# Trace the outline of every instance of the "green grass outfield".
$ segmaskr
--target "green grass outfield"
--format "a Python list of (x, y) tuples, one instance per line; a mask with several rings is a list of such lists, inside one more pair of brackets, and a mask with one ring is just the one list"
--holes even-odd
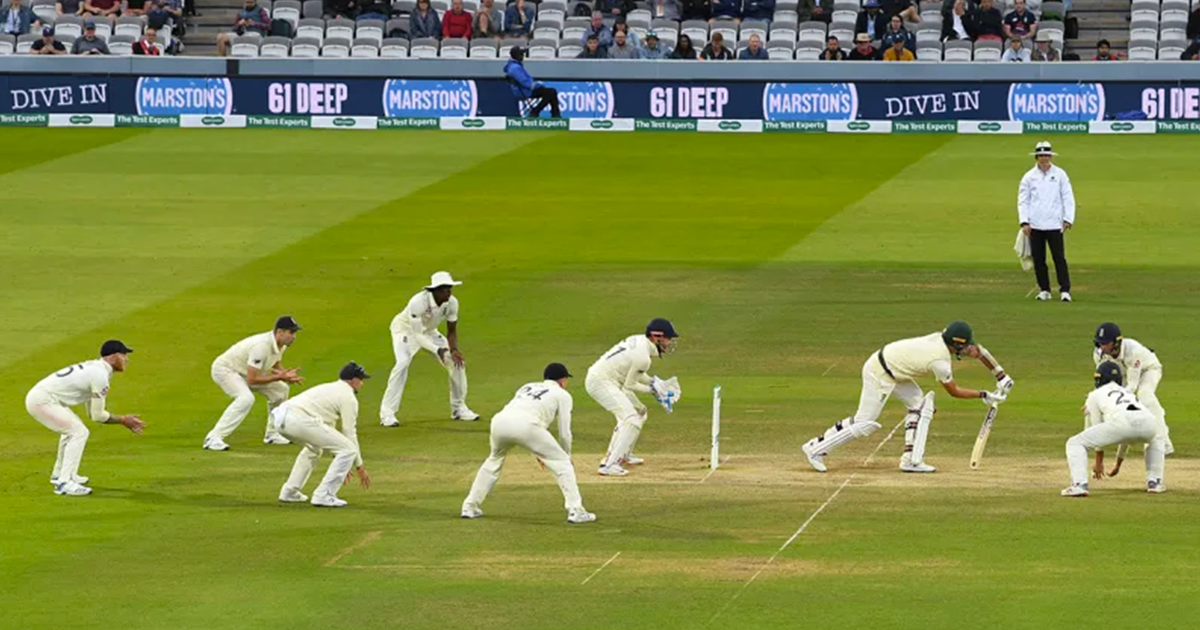
[[(1040, 304), (1024, 297), (1034, 283), (1013, 257), (1016, 187), (1036, 137), (485, 134), (5, 129), (0, 135), (0, 481), (0, 627), (25, 629), (572, 628), (902, 628), (907, 630), (1200, 627), (1200, 441), (1196, 313), (1200, 310), (1197, 141), (1186, 137), (1054, 137), (1079, 198), (1078, 228), (1068, 236), (1077, 302)], [(444, 371), (425, 355), (413, 363), (400, 429), (386, 431), (374, 421), (392, 359), (387, 323), (432, 272), (443, 267), (461, 277), (461, 335), (475, 410), (490, 416), (551, 360), (563, 360), (578, 374), (613, 343), (659, 315), (672, 318), (684, 339), (658, 373), (679, 376), (685, 399), (672, 417), (654, 408), (638, 449), (648, 463), (623, 480), (593, 474), (613, 423), (574, 382), (576, 458), (584, 500), (600, 521), (580, 528), (566, 525), (558, 489), (527, 454), (513, 455), (480, 521), (459, 520), (459, 506), (487, 449), (487, 423), (450, 422)], [(262, 446), (262, 400), (223, 454), (200, 450), (201, 440), (228, 401), (207, 376), (211, 359), (244, 335), (264, 330), (283, 312), (306, 326), (286, 360), (320, 384), (353, 358), (379, 376), (363, 392), (360, 436), (374, 488), (345, 487), (349, 509), (326, 511), (275, 502), (297, 448)], [(931, 332), (955, 318), (965, 318), (1018, 382), (1001, 410), (982, 471), (968, 471), (967, 459), (985, 407), (941, 394), (927, 459), (942, 468), (936, 475), (902, 475), (896, 467), (903, 439), (884, 430), (836, 453), (826, 476), (811, 472), (797, 454), (800, 444), (855, 409), (861, 363), (887, 340)], [(1067, 479), (1062, 443), (1083, 425), (1079, 408), (1091, 385), (1090, 338), (1095, 324), (1110, 319), (1158, 351), (1167, 368), (1160, 391), (1178, 453), (1167, 462), (1167, 495), (1145, 495), (1140, 460), (1080, 501), (1057, 496)], [(43, 375), (94, 353), (103, 339), (116, 336), (137, 349), (128, 372), (114, 378), (111, 409), (139, 413), (150, 425), (142, 438), (114, 426), (94, 426), (83, 466), (97, 492), (81, 500), (54, 496), (47, 481), (56, 438), (25, 414), (24, 393)], [(711, 387), (724, 386), (723, 467), (706, 479)], [(962, 363), (955, 374), (970, 388), (992, 382), (980, 365)], [(893, 402), (881, 422), (890, 429), (903, 415)]]

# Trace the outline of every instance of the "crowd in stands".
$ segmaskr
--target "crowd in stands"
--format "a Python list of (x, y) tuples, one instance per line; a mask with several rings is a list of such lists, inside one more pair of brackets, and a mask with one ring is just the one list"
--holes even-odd
[(184, 27), (184, 5), (182, 0), (31, 0), (5, 0), (6, 4), (0, 11), (0, 52), (14, 52), (41, 55), (105, 55), (114, 54), (147, 55), (177, 54), (182, 48), (178, 38)]

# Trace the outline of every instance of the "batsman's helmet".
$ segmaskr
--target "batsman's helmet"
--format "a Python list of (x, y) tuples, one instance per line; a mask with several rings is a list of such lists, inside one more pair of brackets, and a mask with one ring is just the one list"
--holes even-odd
[(973, 332), (970, 326), (966, 322), (960, 321), (954, 321), (947, 325), (942, 334), (943, 341), (947, 345), (954, 348), (956, 355), (961, 355), (961, 353), (968, 345), (974, 345)]
[(1097, 348), (1106, 343), (1114, 343), (1119, 342), (1122, 338), (1122, 334), (1119, 328), (1115, 323), (1106, 322), (1099, 325), (1096, 330), (1094, 337), (1094, 343)]
[(662, 333), (665, 337), (673, 339), (679, 337), (671, 322), (664, 318), (655, 318), (649, 322), (646, 328), (646, 335), (649, 335), (653, 332), (657, 332)]
[(1123, 384), (1123, 373), (1119, 364), (1111, 361), (1105, 361), (1098, 366), (1094, 375), (1095, 383), (1095, 387), (1098, 388), (1108, 383), (1116, 383), (1119, 385)]

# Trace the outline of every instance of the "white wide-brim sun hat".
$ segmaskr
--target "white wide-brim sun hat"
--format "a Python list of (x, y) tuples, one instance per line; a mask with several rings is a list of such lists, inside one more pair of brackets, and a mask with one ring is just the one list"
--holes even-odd
[(450, 273), (446, 271), (438, 271), (431, 276), (430, 284), (425, 287), (427, 289), (433, 289), (444, 286), (458, 286), (462, 284), (462, 282), (454, 280)]
[(1036, 144), (1034, 152), (1029, 155), (1038, 156), (1043, 155), (1056, 156), (1059, 155), (1052, 150), (1052, 145), (1048, 142), (1043, 141)]

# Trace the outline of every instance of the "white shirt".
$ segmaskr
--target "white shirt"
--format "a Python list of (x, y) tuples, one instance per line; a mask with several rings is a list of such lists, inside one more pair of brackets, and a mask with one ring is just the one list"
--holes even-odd
[(624, 389), (644, 393), (651, 393), (650, 385), (651, 379), (647, 372), (650, 368), (653, 358), (660, 355), (657, 347), (646, 335), (633, 335), (623, 340), (611, 348), (590, 367), (588, 373), (589, 378), (602, 378), (613, 382)]
[(286, 418), (293, 414), (299, 414), (336, 428), (339, 420), (341, 421), (341, 433), (353, 443), (357, 452), (355, 466), (362, 466), (363, 462), (356, 431), (356, 425), (359, 406), (356, 394), (348, 382), (339, 380), (312, 387), (284, 403)]
[(960, 40), (971, 39), (963, 23), (962, 16), (952, 12), (953, 22), (953, 29)]
[(89, 402), (88, 411), (90, 418), (100, 423), (108, 420), (110, 414), (104, 410), (104, 400), (109, 390), (109, 384), (113, 369), (109, 363), (101, 359), (95, 359), (68, 366), (44, 378), (35, 385), (31, 393), (37, 392), (49, 402), (69, 407)]
[(941, 331), (924, 336), (900, 340), (888, 344), (881, 350), (888, 367), (897, 380), (913, 380), (933, 373), (939, 382), (946, 383), (953, 380), (950, 350), (943, 340)]
[(1101, 387), (1094, 390), (1089, 394), (1085, 405), (1086, 413), (1086, 426), (1090, 427), (1104, 422), (1111, 421), (1119, 414), (1129, 411), (1145, 411), (1145, 407), (1137, 400), (1135, 395), (1127, 389), (1115, 383), (1110, 382)]
[(1125, 383), (1130, 390), (1137, 391), (1141, 376), (1144, 371), (1154, 369), (1162, 369), (1162, 365), (1156, 354), (1150, 349), (1134, 339), (1125, 338), (1120, 341), (1120, 347), (1116, 357), (1103, 354), (1099, 348), (1095, 349), (1093, 358), (1097, 366), (1104, 361), (1111, 360), (1120, 364), (1125, 374)]
[(496, 415), (518, 415), (529, 419), (543, 429), (548, 429), (557, 419), (559, 427), (559, 443), (567, 454), (571, 453), (572, 436), (571, 431), (571, 414), (573, 407), (573, 398), (555, 380), (529, 383), (518, 389), (513, 399)]
[(1005, 51), (1001, 58), (1001, 62), (1031, 62), (1031, 51), (1024, 48), (1018, 50), (1014, 50), (1009, 46)]
[(1028, 223), (1035, 230), (1062, 230), (1064, 221), (1074, 224), (1076, 205), (1072, 187), (1068, 175), (1063, 169), (1051, 164), (1048, 170), (1044, 172), (1036, 165), (1025, 174), (1020, 183), (1018, 194), (1018, 211), (1020, 224)]
[(248, 337), (236, 343), (214, 361), (213, 367), (221, 367), (234, 371), (242, 376), (246, 376), (248, 367), (254, 367), (262, 374), (270, 373), (271, 369), (280, 362), (283, 354), (288, 346), (279, 347), (273, 330)]

